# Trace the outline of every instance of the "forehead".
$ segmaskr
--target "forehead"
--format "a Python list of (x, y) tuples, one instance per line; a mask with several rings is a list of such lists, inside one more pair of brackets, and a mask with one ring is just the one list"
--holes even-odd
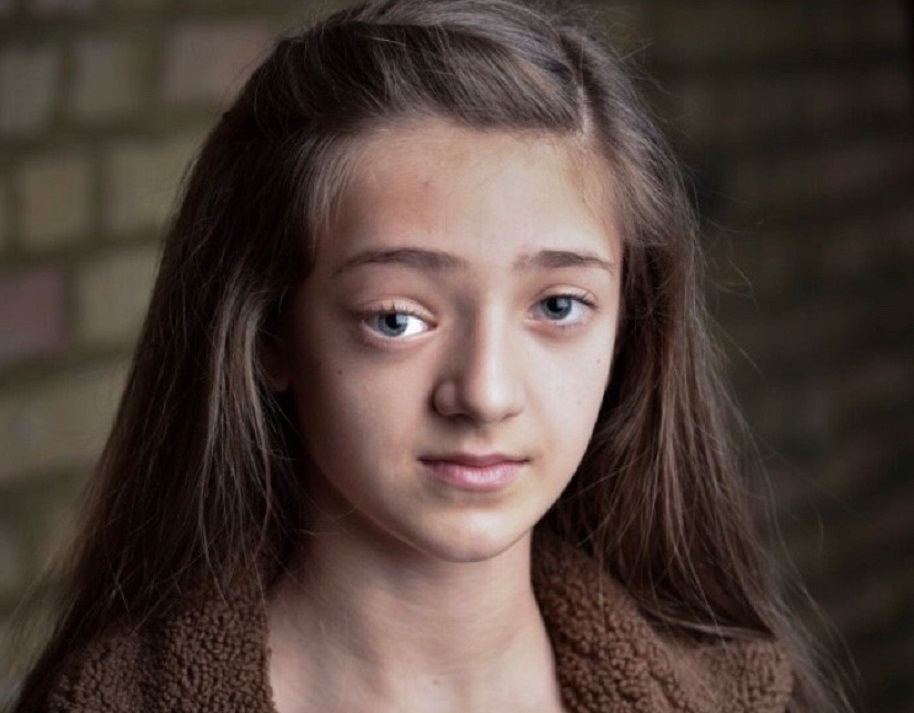
[(606, 162), (575, 139), (534, 132), (518, 133), (466, 129), (443, 121), (428, 121), (379, 130), (364, 139), (354, 152), (349, 179), (341, 195), (333, 233), (327, 247), (331, 253), (388, 243), (401, 244), (418, 240), (461, 251), (485, 251), (494, 258), (498, 248), (537, 248), (537, 243), (548, 242), (554, 247), (588, 238), (603, 243), (614, 254), (618, 243), (611, 187), (611, 172)]

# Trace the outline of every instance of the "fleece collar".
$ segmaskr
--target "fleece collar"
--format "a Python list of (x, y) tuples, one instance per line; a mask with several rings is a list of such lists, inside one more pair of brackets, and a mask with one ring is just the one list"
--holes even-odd
[[(584, 554), (557, 539), (538, 535), (534, 549), (533, 584), (555, 653), (556, 666), (565, 707), (571, 713), (783, 713), (790, 697), (793, 679), (786, 654), (776, 643), (760, 640), (698, 642), (676, 639), (654, 628), (639, 611), (626, 591)], [(138, 630), (121, 630), (88, 645), (76, 656), (50, 694), (48, 710), (58, 713), (84, 713), (102, 711), (125, 713), (169, 712), (274, 713), (268, 679), (267, 618), (260, 587), (238, 588), (227, 597), (210, 598), (161, 623)]]

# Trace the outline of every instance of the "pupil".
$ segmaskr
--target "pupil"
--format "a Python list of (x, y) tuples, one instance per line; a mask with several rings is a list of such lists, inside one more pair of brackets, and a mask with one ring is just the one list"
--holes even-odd
[(397, 334), (401, 333), (406, 329), (408, 320), (407, 315), (399, 313), (391, 313), (382, 316), (381, 322), (382, 330), (388, 333)]
[(572, 306), (572, 300), (567, 297), (549, 297), (545, 302), (545, 306), (548, 316), (556, 318), (561, 318), (565, 317), (571, 312)]

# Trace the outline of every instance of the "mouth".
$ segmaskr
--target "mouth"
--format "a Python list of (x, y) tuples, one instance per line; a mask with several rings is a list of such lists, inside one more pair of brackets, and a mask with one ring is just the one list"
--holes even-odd
[(514, 482), (527, 462), (527, 458), (499, 453), (481, 454), (453, 453), (420, 458), (428, 474), (438, 482), (462, 490), (473, 492), (494, 492), (505, 488)]

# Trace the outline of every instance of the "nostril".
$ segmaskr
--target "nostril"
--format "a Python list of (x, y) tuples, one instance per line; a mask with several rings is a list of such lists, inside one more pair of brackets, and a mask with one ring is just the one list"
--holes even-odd
[(432, 398), (435, 411), (443, 416), (460, 417), (478, 423), (496, 422), (519, 413), (522, 408), (521, 374), (511, 340), (510, 330), (504, 328), (505, 322), (494, 309), (485, 314), (479, 314), (464, 323), (465, 328), (441, 355), (441, 373)]
[(508, 418), (520, 412), (521, 403), (513, 374), (508, 370), (499, 374), (493, 371), (472, 373), (465, 372), (442, 380), (436, 385), (432, 398), (433, 405), (436, 412), (446, 417), (462, 417), (478, 422), (488, 423)]

